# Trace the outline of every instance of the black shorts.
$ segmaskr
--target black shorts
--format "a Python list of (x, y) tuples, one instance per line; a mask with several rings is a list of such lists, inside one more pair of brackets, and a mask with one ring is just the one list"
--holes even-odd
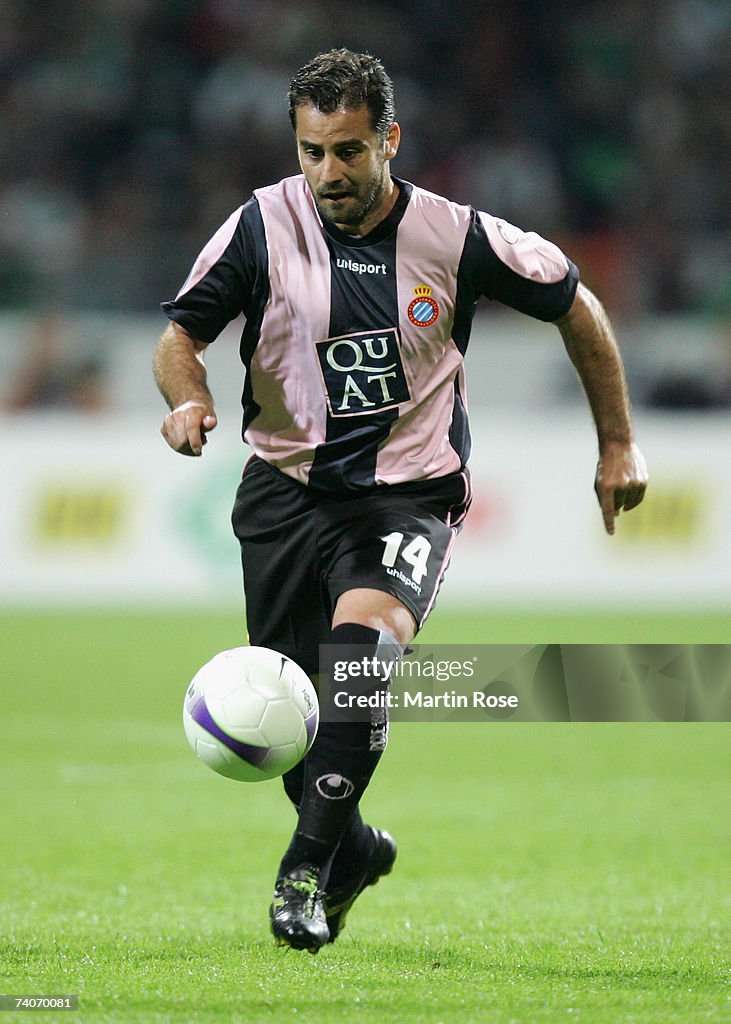
[(241, 549), (249, 642), (275, 649), (297, 661), (310, 674), (318, 671), (319, 645), (328, 642), (333, 610), (340, 594), (355, 588), (370, 588), (391, 593), (412, 612), (418, 628), (422, 626), (432, 608), (471, 497), (467, 472), (415, 483), (379, 486), (376, 491), (325, 499), (255, 456), (246, 465), (237, 494), (231, 521)]

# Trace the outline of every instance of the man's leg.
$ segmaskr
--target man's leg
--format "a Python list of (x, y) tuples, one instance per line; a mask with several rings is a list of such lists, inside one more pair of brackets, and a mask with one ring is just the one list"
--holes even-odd
[[(316, 511), (314, 526), (322, 575), (334, 607), (331, 634), (322, 639), (332, 658), (346, 665), (366, 659), (394, 663), (432, 609), (458, 529), (453, 512), (462, 518), (469, 490), (463, 474), (425, 486), (379, 493), (345, 502), (323, 502)], [(364, 825), (356, 809), (385, 748), (388, 720), (348, 718), (337, 721), (324, 713), (315, 743), (307, 756), (293, 799), (299, 804), (298, 825), (282, 861), (271, 910), (272, 929), (279, 943), (316, 951), (326, 940), (336, 938), (348, 909), (361, 890), (389, 870), (395, 858), (395, 845), (389, 835)], [(363, 679), (340, 674), (332, 689), (363, 693)], [(386, 690), (386, 679), (374, 679), (373, 690)], [(292, 780), (284, 781), (292, 797)]]
[[(395, 845), (388, 835), (363, 824), (357, 807), (385, 748), (387, 724), (384, 707), (377, 716), (343, 721), (321, 720), (317, 738), (305, 760), (299, 789), (300, 774), (289, 776), (284, 785), (299, 807), (298, 825), (280, 865), (278, 882), (272, 914), (272, 928), (279, 942), (314, 951), (332, 937), (316, 892), (300, 899), (305, 884), (337, 894), (329, 916), (336, 935), (348, 908), (362, 888), (390, 869), (395, 857)], [(343, 593), (336, 604), (329, 647), (333, 665), (368, 660), (393, 664), (415, 632), (416, 624), (410, 611), (390, 593), (360, 588)], [(372, 692), (385, 692), (388, 684), (387, 674), (375, 679)], [(337, 688), (349, 692), (349, 680), (339, 677)], [(293, 877), (296, 888), (287, 899), (287, 879)], [(362, 679), (358, 676), (353, 692), (358, 693)]]

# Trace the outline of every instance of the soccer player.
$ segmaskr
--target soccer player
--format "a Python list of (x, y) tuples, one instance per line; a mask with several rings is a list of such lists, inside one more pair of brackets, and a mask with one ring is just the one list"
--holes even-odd
[[(316, 57), (294, 75), (289, 92), (289, 111), (302, 173), (255, 191), (206, 244), (176, 298), (162, 305), (170, 320), (153, 360), (157, 383), (170, 408), (161, 432), (174, 451), (198, 457), (217, 422), (203, 355), (228, 322), (243, 312), (243, 436), (254, 453), (245, 467), (233, 511), (233, 526), (241, 545), (249, 642), (279, 650), (316, 675), (320, 648), (386, 663), (401, 655), (431, 610), (471, 497), (467, 463), (470, 446), (463, 364), (476, 302), (483, 296), (557, 326), (591, 404), (600, 448), (595, 487), (607, 532), (613, 533), (615, 516), (641, 502), (648, 481), (644, 459), (635, 444), (621, 359), (607, 316), (570, 261), (554, 244), (495, 217), (426, 191), (390, 174), (400, 139), (390, 79), (377, 58), (335, 49)], [(387, 721), (381, 709), (365, 721), (322, 721), (315, 743), (303, 762), (284, 777), (285, 790), (299, 812), (296, 829), (279, 867), (269, 914), (277, 943), (314, 952), (341, 931), (345, 916), (359, 893), (392, 869), (397, 849), (391, 835), (363, 823), (358, 805), (386, 745)]]

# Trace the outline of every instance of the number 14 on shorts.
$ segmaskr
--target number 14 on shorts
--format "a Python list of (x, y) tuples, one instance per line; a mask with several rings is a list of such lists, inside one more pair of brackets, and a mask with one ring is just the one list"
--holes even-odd
[(432, 547), (429, 541), (423, 536), (419, 535), (410, 540), (402, 550), (404, 534), (396, 531), (381, 538), (385, 544), (382, 560), (382, 564), (388, 568), (393, 568), (399, 557), (411, 567), (411, 576), (416, 584), (420, 584), (428, 570), (427, 563)]

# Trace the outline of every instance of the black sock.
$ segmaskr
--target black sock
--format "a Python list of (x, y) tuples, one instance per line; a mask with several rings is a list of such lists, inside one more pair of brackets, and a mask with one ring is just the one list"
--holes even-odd
[(356, 807), (346, 826), (332, 861), (329, 872), (329, 884), (334, 888), (351, 879), (369, 859), (374, 849), (374, 842), (372, 833), (361, 817), (360, 810)]
[(280, 863), (277, 877), (280, 878), (299, 865), (305, 863), (314, 865), (320, 868), (320, 887), (324, 888), (328, 878), (330, 866), (335, 852), (328, 844), (324, 843), (313, 837), (307, 836), (296, 830)]
[(304, 779), (304, 758), (292, 769), (284, 774), (282, 778), (285, 792), (297, 811), (301, 802)]
[[(284, 778), (285, 789), (295, 804), (299, 804), (298, 826), (280, 866), (280, 876), (306, 860), (327, 871), (341, 839), (347, 839), (342, 856), (346, 862), (362, 854), (367, 840), (360, 816), (354, 814), (384, 750), (387, 736), (387, 716), (382, 708), (370, 718), (357, 721), (321, 721), (315, 742), (305, 758), (300, 795), (298, 800), (299, 774), (295, 769)], [(362, 661), (363, 657), (399, 657), (401, 649), (394, 638), (377, 630), (356, 624), (343, 624), (333, 629), (330, 639), (334, 662)], [(356, 693), (363, 693), (362, 677), (354, 678)], [(338, 689), (348, 692), (348, 679), (338, 680)], [(375, 688), (385, 689), (386, 683), (380, 678)]]
[[(374, 843), (372, 833), (361, 817), (359, 807), (356, 807), (348, 820), (327, 872), (329, 883), (335, 887), (351, 879), (358, 871), (359, 866), (367, 862), (373, 850)], [(304, 760), (283, 776), (285, 791), (297, 811), (301, 802), (304, 779)], [(307, 852), (306, 837), (298, 838), (296, 833), (280, 866), (280, 876), (303, 861)], [(309, 847), (311, 856), (313, 851), (316, 859), (318, 854), (325, 853), (316, 846)], [(325, 883), (321, 873), (321, 884)]]

